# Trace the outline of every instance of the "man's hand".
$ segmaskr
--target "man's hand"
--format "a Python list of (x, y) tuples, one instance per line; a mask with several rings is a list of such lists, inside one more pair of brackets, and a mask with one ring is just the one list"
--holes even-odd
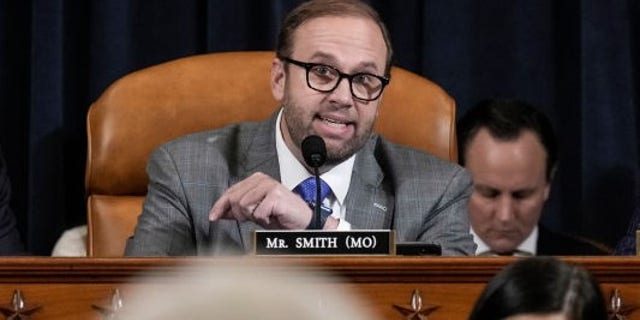
[(266, 174), (258, 172), (230, 187), (213, 206), (209, 213), (209, 221), (215, 221), (222, 219), (234, 219), (240, 221), (252, 221), (267, 229), (305, 229), (309, 224), (313, 215), (313, 211), (303, 199)]

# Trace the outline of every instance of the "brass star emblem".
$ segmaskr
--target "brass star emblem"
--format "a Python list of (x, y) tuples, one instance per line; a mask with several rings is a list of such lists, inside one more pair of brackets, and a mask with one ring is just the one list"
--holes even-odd
[(409, 306), (393, 305), (394, 308), (399, 311), (403, 315), (405, 320), (428, 320), (428, 316), (433, 312), (441, 306), (433, 305), (424, 306), (422, 297), (419, 290), (415, 289), (414, 290), (411, 298), (411, 302)]
[(24, 298), (20, 290), (15, 290), (12, 296), (11, 303), (0, 306), (0, 312), (5, 316), (7, 320), (26, 320), (31, 318), (31, 314), (32, 314), (42, 307), (39, 305), (26, 305)]
[(104, 319), (117, 319), (119, 310), (123, 308), (123, 300), (119, 290), (115, 289), (112, 294), (110, 306), (106, 306), (92, 305), (92, 307), (101, 313)]
[(628, 316), (629, 316), (639, 307), (635, 305), (624, 304), (623, 299), (620, 293), (619, 289), (614, 289), (611, 294), (610, 299), (610, 304), (608, 310), (608, 320), (628, 320)]

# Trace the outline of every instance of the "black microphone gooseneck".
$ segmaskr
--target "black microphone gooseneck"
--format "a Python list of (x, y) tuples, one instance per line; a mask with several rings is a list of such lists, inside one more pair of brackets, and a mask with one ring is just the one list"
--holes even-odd
[(326, 162), (326, 147), (322, 138), (316, 135), (311, 135), (302, 140), (301, 147), (302, 153), (306, 164), (314, 169), (314, 173), (316, 184), (316, 203), (314, 207), (313, 229), (322, 229), (323, 226), (320, 225), (321, 219), (321, 186), (319, 174), (319, 168)]

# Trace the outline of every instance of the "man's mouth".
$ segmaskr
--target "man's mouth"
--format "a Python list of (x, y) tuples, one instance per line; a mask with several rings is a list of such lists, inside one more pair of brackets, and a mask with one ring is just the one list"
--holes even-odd
[(320, 118), (321, 120), (328, 125), (334, 127), (339, 128), (343, 128), (347, 126), (348, 124), (347, 122), (339, 121), (339, 120), (321, 117)]

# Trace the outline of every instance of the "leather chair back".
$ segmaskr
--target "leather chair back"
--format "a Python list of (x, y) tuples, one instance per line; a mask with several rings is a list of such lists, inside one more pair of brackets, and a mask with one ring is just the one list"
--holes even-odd
[[(151, 152), (162, 143), (189, 133), (216, 128), (239, 121), (258, 121), (266, 118), (279, 107), (270, 93), (270, 67), (276, 53), (269, 51), (248, 51), (205, 54), (178, 59), (140, 70), (127, 75), (113, 83), (90, 107), (87, 117), (88, 149), (85, 180), (88, 215), (88, 256), (122, 256), (126, 241), (133, 233), (147, 188), (146, 163)], [(392, 81), (385, 91), (376, 127), (376, 131), (393, 141), (415, 147), (452, 161), (457, 159), (455, 128), (455, 104), (453, 99), (436, 84), (409, 71), (394, 66), (392, 72)]]

